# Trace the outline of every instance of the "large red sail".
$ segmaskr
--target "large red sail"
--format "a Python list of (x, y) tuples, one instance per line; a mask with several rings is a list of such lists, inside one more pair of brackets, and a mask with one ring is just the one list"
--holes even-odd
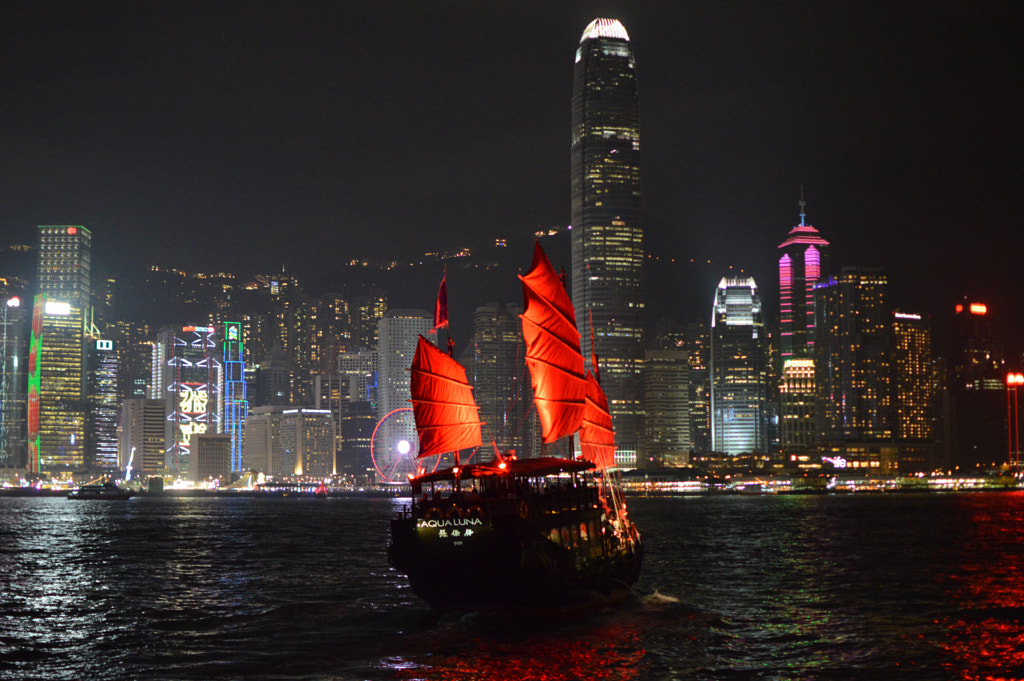
[(613, 426), (606, 396), (593, 374), (587, 373), (587, 383), (586, 402), (580, 440), (582, 458), (591, 461), (600, 469), (605, 469), (613, 466), (615, 447)]
[(536, 405), (541, 422), (543, 443), (549, 443), (578, 430), (582, 425), (586, 388), (586, 381), (579, 334), (576, 326), (574, 309), (561, 281), (538, 242), (535, 247), (533, 262), (529, 273), (519, 276), (523, 283), (525, 310), (521, 316), (526, 349), (526, 360), (530, 371)]
[(479, 446), (482, 442), (481, 427), (478, 410), (464, 368), (457, 362), (420, 335), (412, 366), (410, 387), (415, 421), (420, 441), (419, 458)]

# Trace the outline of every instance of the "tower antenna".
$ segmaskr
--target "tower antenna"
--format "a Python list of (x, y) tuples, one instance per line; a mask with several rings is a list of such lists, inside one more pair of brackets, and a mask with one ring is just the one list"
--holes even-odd
[(798, 203), (800, 210), (800, 226), (805, 226), (806, 208), (806, 202), (804, 199), (804, 189), (801, 183), (800, 190), (800, 200)]

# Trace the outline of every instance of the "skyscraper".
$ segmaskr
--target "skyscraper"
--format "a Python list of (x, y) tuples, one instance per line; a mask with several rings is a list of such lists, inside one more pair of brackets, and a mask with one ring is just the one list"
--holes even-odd
[(222, 433), (222, 416), (224, 373), (220, 343), (214, 326), (168, 327), (161, 330), (154, 345), (153, 380), (151, 386), (151, 397), (165, 400), (167, 417), (165, 437), (168, 467), (173, 475), (188, 475), (193, 434)]
[(38, 292), (33, 313), (29, 368), (28, 445), (30, 470), (66, 475), (85, 468), (86, 384), (86, 333), (90, 326), (91, 268), (91, 232), (80, 226), (39, 226)]
[(118, 364), (117, 355), (113, 341), (109, 339), (98, 338), (89, 340), (87, 354), (88, 371), (87, 376), (87, 392), (88, 404), (86, 462), (89, 469), (95, 472), (112, 473), (118, 469), (117, 404)]
[(242, 435), (242, 428), (248, 413), (248, 403), (246, 395), (244, 348), (240, 322), (224, 322), (223, 356), (224, 384), (223, 429), (231, 438), (230, 471), (240, 473), (243, 469), (242, 450), (243, 446)]
[(741, 279), (723, 278), (716, 291), (712, 317), (710, 356), (712, 435), (712, 449), (716, 452), (732, 455), (757, 452), (764, 453), (766, 446), (767, 352), (762, 306), (755, 281), (751, 278)]
[[(436, 333), (431, 331), (433, 316), (425, 310), (409, 309), (389, 310), (380, 320), (378, 327), (379, 344), (378, 361), (378, 396), (377, 419), (382, 420), (395, 412), (382, 427), (378, 436), (382, 451), (403, 452), (407, 443), (419, 443), (410, 403), (411, 375), (409, 371), (420, 335), (436, 340)], [(418, 451), (418, 447), (413, 445), (413, 451)]]
[(645, 357), (645, 400), (646, 408), (645, 447), (646, 455), (654, 463), (664, 465), (682, 465), (689, 462), (690, 440), (690, 426), (689, 383), (690, 369), (688, 353), (684, 348), (648, 350)]
[(827, 261), (829, 243), (823, 239), (814, 227), (806, 224), (805, 202), (800, 198), (800, 224), (792, 228), (779, 248), (782, 252), (779, 263), (780, 307), (780, 334), (779, 349), (782, 362), (792, 358), (805, 359), (813, 357), (814, 330), (814, 284), (828, 274)]
[(932, 355), (930, 326), (927, 319), (918, 314), (895, 311), (892, 320), (892, 360), (893, 378), (892, 389), (894, 438), (901, 440), (927, 440), (933, 437), (933, 405), (934, 401)]
[(18, 296), (4, 296), (0, 301), (0, 468), (23, 468), (26, 463), (26, 441), (25, 437), (26, 409), (25, 391), (27, 386), (28, 327), (29, 305)]
[(636, 465), (642, 437), (643, 292), (642, 287), (644, 248), (641, 208), (640, 147), (635, 60), (627, 32), (618, 20), (597, 18), (586, 27), (576, 52), (573, 84), (571, 154), (572, 294), (585, 357), (591, 354), (590, 328), (592, 318), (595, 349), (600, 363), (603, 388), (608, 397), (616, 433), (616, 464), (627, 466)]
[(858, 441), (890, 438), (892, 434), (890, 384), (891, 380), (889, 342), (892, 316), (887, 306), (887, 278), (880, 268), (862, 267), (847, 267), (837, 276), (815, 286), (815, 379), (818, 396), (816, 407), (817, 430), (821, 439), (835, 441)]
[(494, 302), (475, 309), (474, 320), (472, 383), (481, 421), (485, 422), (486, 439), (494, 439), (500, 451), (514, 450), (521, 456), (525, 453), (524, 449), (526, 429), (524, 425), (532, 400), (521, 391), (525, 369), (523, 339), (520, 331), (519, 308), (513, 305), (502, 306)]

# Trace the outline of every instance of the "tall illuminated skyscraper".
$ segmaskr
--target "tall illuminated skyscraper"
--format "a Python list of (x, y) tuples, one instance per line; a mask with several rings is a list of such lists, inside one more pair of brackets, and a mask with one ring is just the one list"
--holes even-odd
[(716, 452), (732, 455), (760, 452), (764, 454), (766, 446), (767, 348), (762, 307), (756, 284), (752, 278), (740, 279), (723, 278), (716, 291), (710, 337), (710, 361), (712, 449)]
[(786, 239), (779, 247), (782, 252), (779, 263), (780, 307), (780, 338), (779, 347), (781, 360), (813, 358), (814, 330), (814, 284), (828, 274), (828, 243), (813, 226), (806, 224), (805, 202), (800, 198), (800, 224), (791, 229)]
[(640, 149), (636, 71), (635, 60), (627, 32), (617, 19), (595, 19), (585, 29), (576, 52), (573, 84), (571, 154), (572, 294), (585, 357), (591, 353), (590, 329), (592, 317), (594, 341), (601, 368), (601, 381), (610, 404), (617, 441), (616, 463), (623, 466), (636, 466), (642, 442), (643, 394), (642, 368), (644, 353), (642, 334), (644, 301), (642, 292), (644, 248), (641, 207)]
[(819, 438), (828, 441), (855, 441), (886, 439), (892, 437), (890, 336), (892, 315), (887, 302), (888, 279), (881, 269), (872, 267), (846, 267), (837, 276), (816, 285), (815, 290), (815, 380), (818, 397), (815, 411)]
[(901, 440), (927, 440), (933, 436), (933, 404), (934, 398), (931, 335), (928, 319), (919, 314), (895, 311), (892, 320), (892, 366), (893, 374), (892, 393), (894, 438)]
[(151, 385), (151, 397), (165, 400), (167, 417), (165, 435), (166, 465), (172, 475), (188, 475), (193, 434), (222, 433), (222, 418), (224, 371), (221, 345), (214, 326), (167, 327), (161, 330), (153, 347), (153, 379)]
[(418, 442), (410, 401), (411, 375), (409, 371), (420, 334), (436, 343), (437, 335), (432, 329), (433, 315), (425, 310), (411, 309), (394, 309), (389, 311), (380, 319), (378, 327), (379, 346), (378, 359), (378, 397), (377, 420), (387, 419), (378, 437), (383, 451), (400, 452), (406, 451), (406, 445)]
[(241, 326), (240, 322), (224, 322), (223, 356), (224, 384), (223, 426), (225, 432), (231, 437), (230, 471), (239, 472), (244, 471), (242, 454), (243, 446), (243, 426), (248, 414), (248, 402), (246, 396), (244, 353)]
[(28, 386), (28, 436), (29, 470), (67, 475), (85, 468), (86, 384), (86, 333), (90, 326), (91, 231), (80, 226), (39, 226), (38, 292), (33, 310)]

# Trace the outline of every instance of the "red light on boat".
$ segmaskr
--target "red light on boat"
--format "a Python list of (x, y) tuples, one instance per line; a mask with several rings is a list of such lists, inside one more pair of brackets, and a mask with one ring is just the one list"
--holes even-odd
[(977, 303), (972, 303), (969, 308), (971, 314), (982, 315), (987, 314), (987, 307), (985, 304)]
[(498, 468), (502, 470), (506, 470), (507, 468), (507, 463), (503, 461), (499, 463)]

